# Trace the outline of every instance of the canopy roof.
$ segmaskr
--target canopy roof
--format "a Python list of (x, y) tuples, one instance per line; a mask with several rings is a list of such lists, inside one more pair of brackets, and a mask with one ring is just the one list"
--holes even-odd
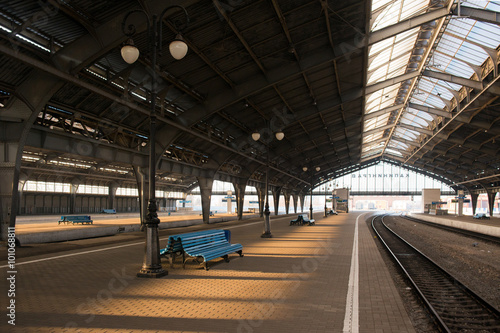
[[(30, 177), (51, 179), (55, 177), (92, 179), (98, 182), (135, 182), (134, 172), (147, 172), (151, 91), (155, 90), (159, 125), (157, 129), (158, 176), (163, 186), (184, 190), (192, 189), (198, 177), (208, 177), (254, 185), (261, 183), (269, 159), (271, 183), (290, 191), (301, 191), (383, 160), (425, 173), (450, 185), (476, 190), (498, 186), (500, 164), (496, 139), (500, 132), (497, 125), (500, 113), (496, 100), (500, 94), (498, 83), (498, 47), (500, 43), (500, 30), (497, 19), (500, 4), (489, 1), (468, 1), (461, 4), (438, 0), (342, 1), (312, 0), (208, 1), (194, 0), (178, 2), (186, 8), (190, 22), (182, 34), (189, 47), (188, 56), (177, 62), (168, 53), (168, 44), (177, 35), (176, 26), (185, 23), (183, 11), (176, 7), (169, 9), (163, 19), (163, 51), (159, 56), (156, 70), (159, 75), (155, 89), (151, 83), (151, 57), (146, 21), (137, 13), (128, 17), (138, 30), (131, 38), (142, 53), (137, 63), (129, 65), (120, 57), (120, 47), (127, 39), (122, 29), (122, 21), (130, 10), (141, 9), (153, 16), (173, 2), (127, 0), (99, 2), (76, 0), (63, 2), (9, 1), (0, 7), (0, 94), (0, 122), (33, 124), (26, 141), (23, 168)], [(278, 130), (286, 136), (280, 142), (273, 137)], [(252, 141), (251, 133), (261, 132), (259, 142)]]

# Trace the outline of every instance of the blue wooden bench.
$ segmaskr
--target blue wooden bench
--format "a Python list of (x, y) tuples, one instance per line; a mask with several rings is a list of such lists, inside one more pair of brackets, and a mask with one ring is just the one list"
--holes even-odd
[(116, 214), (116, 210), (114, 209), (103, 209), (101, 213), (112, 214)]
[(302, 219), (302, 224), (315, 225), (315, 220), (313, 219), (310, 220), (308, 217), (304, 217), (304, 215)]
[(64, 223), (66, 224), (70, 223), (74, 224), (76, 223), (89, 224), (93, 224), (93, 221), (89, 215), (78, 215), (74, 216), (61, 216), (61, 220), (58, 221), (58, 224)]
[(315, 225), (315, 221), (314, 219), (310, 220), (307, 216), (299, 215), (298, 216), (296, 219), (291, 220), (289, 225), (302, 225), (306, 224), (311, 225)]
[(183, 254), (183, 247), (181, 241), (181, 236), (190, 237), (202, 236), (203, 235), (212, 234), (220, 230), (205, 230), (203, 231), (193, 232), (189, 233), (179, 234), (169, 236), (166, 247), (161, 249), (160, 250), (160, 256), (168, 257), (170, 262), (170, 266), (173, 267), (173, 263), (176, 257)]
[(230, 230), (207, 230), (205, 231), (195, 232), (170, 236), (166, 248), (160, 251), (160, 255), (165, 255), (170, 254), (170, 262), (172, 266), (176, 256), (182, 254), (183, 262), (183, 269), (188, 260), (193, 260), (204, 266), (205, 270), (209, 270), (208, 261), (221, 257), (227, 262), (229, 262), (229, 253), (237, 253), (243, 258), (242, 250), (243, 248), (241, 244), (231, 244)]

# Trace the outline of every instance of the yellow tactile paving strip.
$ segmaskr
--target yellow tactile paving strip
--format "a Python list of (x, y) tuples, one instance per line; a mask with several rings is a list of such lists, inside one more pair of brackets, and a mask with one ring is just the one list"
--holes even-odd
[[(316, 216), (316, 226), (288, 226), (289, 218), (280, 218), (272, 222), (273, 239), (261, 239), (262, 225), (253, 224), (232, 229), (232, 243), (243, 243), (245, 256), (241, 258), (234, 254), (230, 263), (216, 262), (207, 272), (191, 262), (184, 271), (178, 262), (171, 270), (164, 260), (169, 275), (160, 279), (142, 279), (134, 277), (142, 261), (143, 246), (135, 245), (112, 250), (19, 265), (16, 283), (16, 327), (3, 330), (5, 319), (0, 327), (3, 332), (315, 332), (342, 332), (352, 249), (355, 214), (345, 214), (326, 218)], [(367, 302), (360, 300), (360, 332), (401, 332), (408, 321), (386, 268), (378, 265), (379, 256), (365, 224), (360, 222), (360, 280), (367, 288), (360, 288), (360, 299), (366, 298), (365, 291), (370, 292)], [(5, 281), (4, 268), (0, 276)]]

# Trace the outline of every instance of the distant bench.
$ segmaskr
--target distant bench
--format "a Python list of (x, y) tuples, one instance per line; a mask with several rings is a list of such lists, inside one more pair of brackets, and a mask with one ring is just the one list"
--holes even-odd
[(314, 219), (310, 220), (307, 216), (300, 215), (299, 214), (297, 218), (290, 221), (290, 225), (301, 225), (305, 224), (310, 225), (315, 225), (315, 221)]
[(100, 212), (102, 213), (109, 214), (116, 214), (116, 210), (114, 209), (104, 209)]
[[(209, 216), (214, 216), (217, 212), (216, 210), (215, 213), (212, 211), (210, 211), (209, 214)], [(200, 216), (204, 214), (199, 214)]]
[(187, 261), (191, 259), (204, 266), (205, 270), (209, 270), (208, 262), (221, 256), (227, 262), (229, 262), (229, 254), (236, 253), (243, 257), (242, 251), (243, 247), (240, 243), (230, 244), (231, 234), (229, 230), (203, 230), (205, 231), (194, 232), (169, 236), (166, 248), (160, 250), (160, 255), (169, 256), (170, 263), (171, 267), (177, 256), (182, 255), (184, 269)]
[(70, 223), (74, 224), (76, 223), (89, 224), (93, 224), (93, 221), (89, 215), (79, 215), (75, 216), (61, 216), (61, 220), (58, 221), (58, 224), (65, 223), (65, 224)]

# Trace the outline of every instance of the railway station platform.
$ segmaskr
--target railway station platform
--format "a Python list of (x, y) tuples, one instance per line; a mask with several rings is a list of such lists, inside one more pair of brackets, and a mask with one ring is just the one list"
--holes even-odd
[[(109, 236), (115, 235), (120, 233), (140, 231), (140, 222), (139, 213), (102, 214), (96, 213), (90, 215), (94, 222), (91, 224), (60, 224), (57, 222), (61, 219), (61, 215), (41, 215), (35, 216), (31, 215), (23, 216), (18, 216), (16, 220), (16, 236), (22, 245), (38, 243), (57, 242), (87, 238)], [(194, 225), (203, 224), (201, 212), (174, 212), (170, 214), (163, 212), (158, 213), (161, 222), (159, 228), (161, 229), (183, 227)], [(237, 220), (237, 215), (228, 213), (218, 213), (210, 217), (210, 223), (217, 223), (226, 221)], [(243, 213), (243, 219), (255, 218), (259, 214)], [(90, 214), (67, 214), (70, 215), (88, 215)]]
[[(147, 279), (135, 277), (142, 263), (144, 251), (144, 234), (140, 232), (123, 233), (114, 236), (49, 244), (35, 244), (17, 249), (15, 267), (8, 267), (5, 259), (0, 262), (2, 282), (14, 275), (14, 283), (9, 286), (15, 289), (15, 311), (15, 326), (9, 325), (4, 312), (0, 328), (2, 332), (263, 332), (398, 332), (415, 332), (402, 301), (365, 221), (369, 214), (356, 212), (323, 218), (321, 213), (315, 214), (316, 226), (289, 226), (290, 216), (272, 216), (272, 239), (261, 239), (263, 221), (259, 218), (160, 230), (161, 245), (165, 245), (168, 235), (207, 228), (229, 229), (232, 233), (231, 243), (242, 243), (244, 257), (232, 256), (229, 264), (222, 260), (213, 262), (209, 272), (190, 262), (184, 270), (179, 263), (170, 268), (167, 260), (162, 260), (169, 275), (158, 279)], [(8, 306), (6, 297), (1, 297), (1, 306), (3, 313)], [(43, 250), (58, 245), (57, 252)]]
[(498, 237), (500, 237), (500, 219), (495, 216), (488, 219), (475, 219), (471, 216), (442, 215), (432, 215), (421, 213), (412, 213), (408, 215), (425, 221), (444, 225), (461, 229), (472, 231), (483, 234)]

